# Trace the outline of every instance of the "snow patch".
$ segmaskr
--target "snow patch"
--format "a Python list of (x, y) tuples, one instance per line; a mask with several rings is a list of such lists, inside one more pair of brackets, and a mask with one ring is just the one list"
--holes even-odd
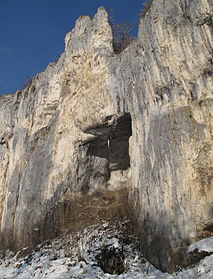
[[(47, 241), (39, 245), (31, 253), (24, 257), (17, 259), (17, 255), (7, 250), (0, 258), (0, 279), (7, 279), (78, 279), (107, 279), (111, 278), (116, 279), (187, 279), (189, 278), (208, 279), (213, 279), (213, 255), (207, 257), (200, 261), (198, 265), (192, 268), (182, 270), (181, 272), (170, 275), (162, 272), (158, 270), (153, 266), (141, 255), (137, 249), (137, 241), (133, 236), (125, 234), (125, 223), (119, 223), (115, 225), (105, 222), (100, 226), (94, 226), (51, 241)], [(124, 262), (125, 270), (123, 274), (112, 274), (104, 273), (97, 263), (96, 256), (107, 246), (122, 251), (124, 255)], [(212, 250), (212, 238), (210, 238), (193, 244), (189, 247), (189, 251), (193, 251), (197, 249), (208, 251)]]
[(188, 249), (188, 253), (192, 253), (196, 251), (200, 252), (204, 252), (211, 253), (213, 252), (213, 237), (208, 237), (210, 238), (206, 238), (194, 243), (190, 245)]

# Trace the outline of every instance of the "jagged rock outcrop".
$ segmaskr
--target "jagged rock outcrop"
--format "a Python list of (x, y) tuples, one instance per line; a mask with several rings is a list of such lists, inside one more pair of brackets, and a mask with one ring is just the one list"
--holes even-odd
[[(128, 176), (130, 160), (128, 152), (128, 139), (131, 134), (130, 114), (117, 114), (117, 108), (111, 99), (109, 92), (109, 68), (107, 62), (107, 56), (114, 56), (112, 45), (112, 33), (105, 9), (100, 8), (93, 19), (86, 16), (80, 18), (76, 23), (74, 30), (65, 37), (65, 51), (57, 62), (49, 65), (46, 71), (34, 77), (27, 87), (14, 95), (1, 97), (1, 123), (0, 127), (1, 149), (1, 220), (1, 230), (3, 237), (2, 245), (18, 249), (23, 246), (31, 246), (45, 238), (56, 235), (62, 231), (65, 215), (69, 215), (73, 209), (66, 203), (71, 199), (80, 199), (79, 194), (91, 194), (96, 191), (115, 188), (121, 184), (124, 186), (128, 185)], [(110, 175), (111, 170), (118, 175)], [(73, 220), (68, 220), (71, 227)]]
[(129, 47), (119, 54), (114, 53), (112, 45), (113, 37), (107, 14), (104, 8), (100, 8), (94, 18), (85, 16), (78, 19), (72, 32), (68, 33), (65, 39), (65, 50), (57, 62), (50, 64), (44, 72), (34, 77), (27, 87), (13, 95), (0, 96), (0, 194), (1, 246), (18, 249), (25, 246), (32, 246), (46, 238), (56, 235), (64, 229), (65, 223), (72, 228), (72, 204), (85, 196), (93, 202), (98, 193), (111, 191), (117, 197), (125, 189), (129, 189), (130, 201), (134, 209), (135, 229), (139, 236), (144, 255), (155, 265), (162, 269), (171, 271), (184, 261), (184, 250), (188, 244), (211, 232), (213, 215), (212, 198), (212, 87), (212, 8), (209, 0), (182, 0), (154, 0), (139, 24), (139, 36)]

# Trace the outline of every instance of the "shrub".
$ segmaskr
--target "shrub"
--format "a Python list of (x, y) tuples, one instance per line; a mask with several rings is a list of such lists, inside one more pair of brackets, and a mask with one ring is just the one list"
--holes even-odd
[(144, 18), (148, 12), (151, 7), (152, 4), (152, 0), (148, 0), (147, 2), (143, 3), (143, 6), (141, 11), (140, 18)]
[(131, 36), (131, 32), (132, 30), (135, 26), (135, 24), (127, 22), (123, 22), (119, 24), (115, 24), (114, 22), (113, 15), (113, 11), (112, 8), (109, 12), (109, 22), (111, 26), (113, 35), (113, 48), (115, 53), (119, 53), (121, 52), (128, 47), (134, 38)]
[(115, 53), (119, 53), (121, 52), (129, 46), (133, 39), (133, 38), (130, 33), (133, 28), (134, 24), (128, 22), (124, 22), (120, 24), (112, 25), (113, 39), (113, 46)]

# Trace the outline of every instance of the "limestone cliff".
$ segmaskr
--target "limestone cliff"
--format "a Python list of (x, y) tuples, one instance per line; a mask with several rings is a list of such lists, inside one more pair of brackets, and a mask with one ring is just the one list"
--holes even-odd
[[(154, 264), (164, 270), (174, 270), (176, 265), (184, 260), (184, 247), (212, 231), (213, 208), (212, 203), (212, 107), (213, 103), (212, 96), (213, 87), (212, 76), (213, 67), (212, 54), (212, 8), (210, 0), (153, 0), (149, 9), (141, 20), (138, 37), (129, 47), (119, 54), (113, 52), (113, 36), (105, 8), (99, 8), (97, 14), (92, 18), (85, 16), (79, 18), (74, 28), (65, 38), (65, 50), (57, 62), (50, 64), (45, 71), (34, 77), (27, 87), (13, 95), (0, 96), (0, 192), (1, 248), (10, 247), (16, 249), (26, 246), (32, 246), (46, 238), (60, 234), (67, 227), (71, 228), (75, 220), (73, 204), (84, 198), (83, 204), (86, 208), (89, 202), (100, 202), (100, 197), (118, 202), (125, 189), (129, 190), (129, 200), (134, 209), (135, 230), (139, 237), (144, 255)], [(110, 192), (112, 197), (107, 196)]]

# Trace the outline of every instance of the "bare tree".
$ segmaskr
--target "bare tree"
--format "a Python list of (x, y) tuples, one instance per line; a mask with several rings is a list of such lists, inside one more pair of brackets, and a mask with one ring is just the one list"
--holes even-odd
[(114, 51), (117, 53), (119, 53), (129, 46), (133, 38), (130, 33), (134, 26), (132, 23), (126, 22), (122, 22), (122, 23), (114, 25), (112, 25), (113, 37), (113, 43)]

